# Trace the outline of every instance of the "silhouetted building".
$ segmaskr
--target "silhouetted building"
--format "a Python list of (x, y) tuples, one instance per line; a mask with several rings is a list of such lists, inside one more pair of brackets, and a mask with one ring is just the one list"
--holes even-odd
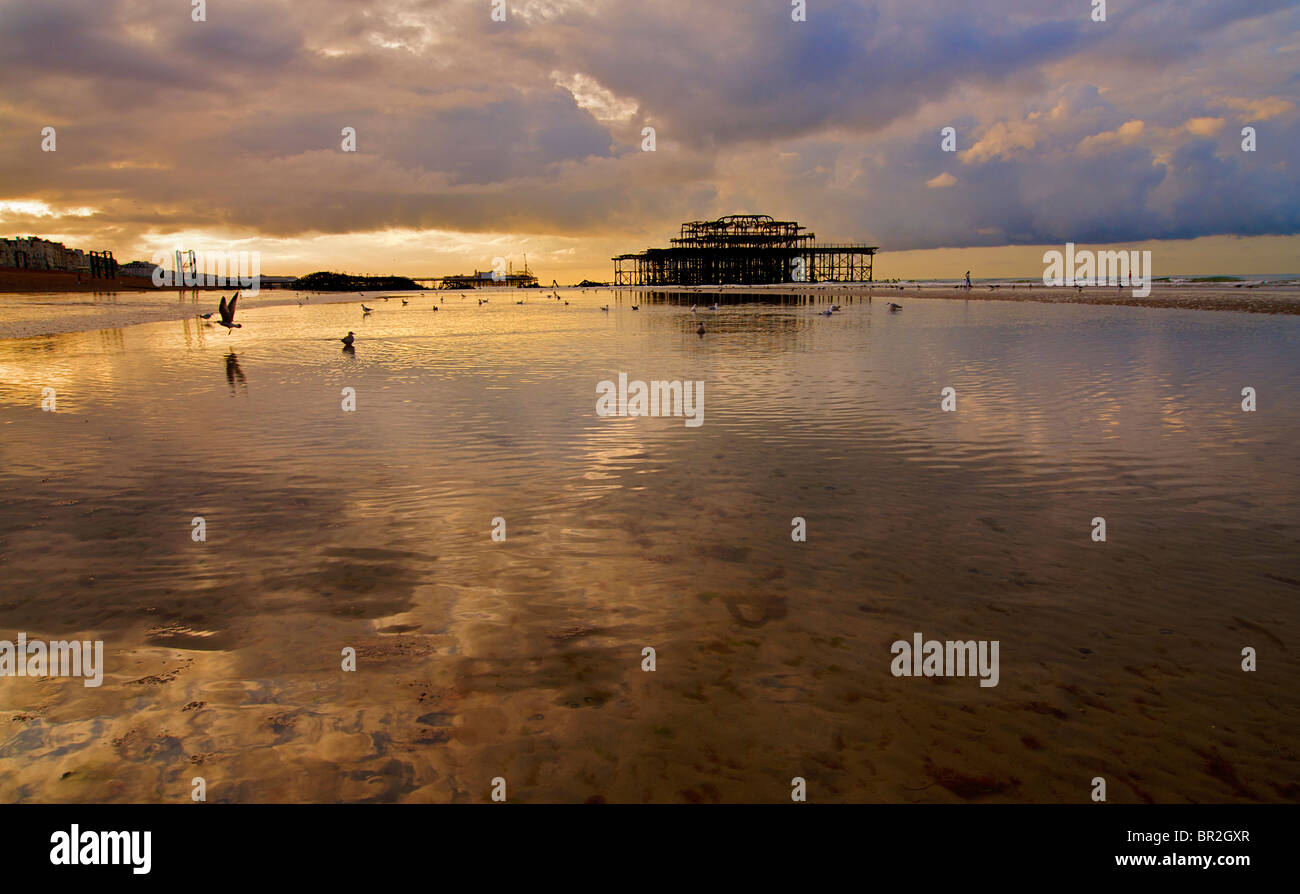
[(117, 264), (110, 251), (85, 251), (66, 247), (61, 243), (37, 237), (19, 237), (15, 238), (0, 238), (0, 267), (7, 267), (43, 271), (74, 272), (88, 275), (93, 278), (115, 278), (117, 274)]
[(615, 256), (615, 286), (660, 285), (769, 284), (812, 282), (872, 282), (872, 263), (877, 247), (858, 244), (818, 244), (807, 230), (794, 221), (777, 221), (767, 215), (732, 215), (713, 221), (685, 222), (669, 248), (649, 248), (645, 252)]

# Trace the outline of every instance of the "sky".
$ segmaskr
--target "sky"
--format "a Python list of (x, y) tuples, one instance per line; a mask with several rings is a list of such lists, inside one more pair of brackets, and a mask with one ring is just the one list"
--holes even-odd
[[(319, 269), (426, 276), (490, 269), (498, 256), (529, 265), (545, 283), (612, 279), (612, 255), (667, 244), (682, 222), (750, 212), (797, 220), (823, 240), (877, 244), (876, 278), (1042, 275), (1042, 251), (1065, 245), (1151, 249), (1154, 274), (1300, 273), (1300, 5), (1292, 0), (1111, 0), (1097, 22), (1096, 0), (809, 0), (803, 22), (793, 0), (208, 0), (167, 0), (0, 0), (0, 235), (42, 235), (85, 249), (111, 249), (121, 262), (181, 249), (260, 252), (263, 274), (296, 275)], [(344, 151), (344, 128), (354, 128), (356, 151)], [(1245, 127), (1253, 128), (1255, 151), (1243, 151)], [(943, 132), (951, 127), (955, 151), (944, 151)], [(654, 151), (646, 151), (645, 127), (654, 127)]]

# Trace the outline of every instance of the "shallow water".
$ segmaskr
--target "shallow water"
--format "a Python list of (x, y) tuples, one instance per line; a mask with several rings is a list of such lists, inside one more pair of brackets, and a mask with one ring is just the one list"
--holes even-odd
[[(517, 801), (788, 801), (792, 776), (807, 778), (810, 801), (1088, 801), (1094, 776), (1107, 778), (1109, 801), (1297, 800), (1298, 674), (1300, 322), (1293, 317), (1109, 307), (904, 299), (901, 313), (863, 295), (834, 297), (844, 311), (822, 318), (825, 300), (723, 293), (720, 312), (690, 313), (714, 296), (562, 291), (572, 305), (500, 290), (488, 304), (434, 293), (383, 302), (364, 319), (356, 304), (247, 306), (234, 333), (190, 319), (0, 342), (0, 638), (104, 639), (107, 670), (100, 689), (67, 679), (6, 679), (0, 686), (0, 798), (31, 801), (188, 800), (193, 776), (205, 777), (212, 801), (353, 800), (485, 801), (497, 776)], [(890, 644), (919, 630), (928, 638), (1000, 641), (1000, 682), (892, 676)], [(596, 384), (619, 376), (705, 382), (704, 420), (597, 417)], [(1240, 670), (1244, 646), (1259, 650), (1259, 671)], [(940, 389), (956, 388), (957, 412), (940, 411)], [(1241, 412), (1244, 386), (1258, 390), (1258, 412)], [(790, 540), (794, 516), (807, 519), (808, 542)], [(1090, 539), (1094, 516), (1106, 517), (1108, 542)], [(39, 409), (44, 387), (56, 389), (57, 413)], [(343, 648), (357, 649), (357, 671), (340, 669)], [(657, 650), (656, 672), (641, 671), (643, 648)], [(206, 543), (191, 540), (193, 517), (206, 520)], [(343, 388), (356, 389), (356, 412), (341, 409)], [(506, 542), (491, 539), (495, 517), (505, 518)], [(339, 350), (348, 329), (357, 334), (355, 355)]]

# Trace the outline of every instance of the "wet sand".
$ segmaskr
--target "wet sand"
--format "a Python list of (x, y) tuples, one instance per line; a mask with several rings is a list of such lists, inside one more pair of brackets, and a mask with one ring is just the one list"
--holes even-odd
[(75, 272), (32, 270), (17, 268), (0, 268), (0, 293), (27, 292), (89, 292), (110, 290), (117, 291), (152, 291), (157, 290), (151, 280), (141, 277), (123, 275), (111, 280), (103, 279), (93, 279), (87, 275), (79, 275)]
[(894, 287), (899, 295), (916, 298), (937, 298), (965, 300), (1031, 301), (1035, 302), (1242, 312), (1270, 314), (1300, 314), (1300, 286), (1264, 287), (1237, 287), (1222, 284), (1195, 286), (1152, 285), (1151, 295), (1136, 298), (1128, 288), (1102, 287), (1071, 288), (1006, 284), (996, 286), (976, 285), (969, 289), (958, 287)]
[[(234, 294), (235, 289), (187, 290), (150, 290), (146, 292), (94, 292), (89, 295), (30, 292), (3, 296), (0, 300), (0, 340), (115, 329), (155, 322), (193, 320), (201, 314), (215, 312), (222, 297)], [(255, 295), (241, 292), (238, 304), (240, 318), (248, 310), (276, 307), (297, 307), (301, 300), (305, 309), (332, 304), (359, 304), (363, 302), (382, 302), (382, 293), (299, 292), (284, 290), (264, 290)], [(402, 293), (411, 302), (421, 301), (425, 307), (434, 302), (422, 300), (429, 292)]]
[[(0, 630), (43, 638), (103, 638), (109, 667), (98, 690), (67, 679), (9, 679), (0, 684), (0, 797), (10, 801), (188, 801), (192, 777), (205, 777), (210, 801), (486, 802), (493, 777), (506, 777), (510, 801), (788, 802), (792, 776), (805, 777), (812, 802), (1088, 802), (1092, 777), (1106, 777), (1110, 802), (1298, 801), (1300, 554), (1297, 320), (1037, 303), (917, 301), (890, 315), (880, 293), (761, 303), (718, 292), (719, 313), (690, 313), (692, 297), (564, 290), (572, 306), (451, 300), (437, 312), (392, 300), (363, 321), (355, 305), (251, 307), (233, 335), (190, 318), (0, 342)], [(619, 373), (707, 382), (706, 423), (693, 431), (676, 419), (596, 418), (594, 383)], [(929, 639), (999, 639), (1002, 680), (892, 677), (890, 644), (919, 630)], [(939, 412), (939, 390), (950, 384), (960, 394), (957, 414)], [(1240, 412), (1241, 385), (1259, 388), (1260, 412)], [(1108, 517), (1109, 542), (1090, 541), (1090, 518)], [(39, 411), (43, 386), (58, 389), (59, 412)], [(1241, 647), (1259, 649), (1259, 671), (1241, 672)], [(356, 355), (343, 355), (336, 339), (350, 328), (358, 334)], [(791, 542), (791, 517), (808, 519), (808, 542)], [(356, 388), (358, 412), (340, 412), (341, 388)], [(207, 542), (190, 539), (192, 516), (207, 518)], [(357, 649), (358, 671), (341, 670), (342, 648)], [(507, 541), (490, 539), (495, 516), (507, 518)], [(657, 671), (641, 671), (644, 647), (657, 649)], [(845, 308), (827, 319), (816, 312), (831, 299)]]
[(692, 287), (655, 286), (634, 288), (635, 292), (730, 294), (734, 293), (819, 295), (854, 294), (866, 291), (891, 300), (897, 297), (961, 300), (1010, 301), (1222, 311), (1273, 314), (1300, 314), (1300, 282), (1258, 285), (1223, 283), (1203, 283), (1185, 284), (1153, 283), (1149, 296), (1135, 297), (1131, 288), (1103, 287), (1048, 287), (1041, 284), (1008, 282), (995, 284), (976, 284), (969, 288), (951, 284), (877, 283), (870, 286), (830, 283), (764, 286)]

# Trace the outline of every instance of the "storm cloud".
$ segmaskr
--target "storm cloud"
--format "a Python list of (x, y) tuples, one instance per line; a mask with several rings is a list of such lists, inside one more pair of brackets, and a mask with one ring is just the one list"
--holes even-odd
[[(0, 13), (0, 228), (11, 234), (55, 232), (127, 255), (180, 233), (232, 240), (287, 240), (399, 231), (552, 237), (599, 267), (613, 244), (634, 250), (669, 236), (683, 220), (754, 211), (805, 221), (823, 238), (866, 240), (893, 249), (1295, 234), (1300, 231), (1300, 184), (1293, 147), (1300, 144), (1300, 7), (1281, 0), (1111, 2), (1107, 22), (1094, 22), (1088, 1), (809, 0), (806, 22), (793, 21), (789, 0), (522, 0), (498, 23), (489, 0), (315, 0), (311, 2), (208, 0), (205, 22), (192, 22), (189, 0), (4, 0)], [(57, 129), (57, 152), (41, 152), (41, 128)], [(340, 151), (344, 127), (356, 128), (357, 152)], [(957, 152), (941, 151), (943, 127), (955, 128)], [(645, 126), (656, 128), (656, 152), (640, 150)], [(1240, 148), (1246, 125), (1256, 129), (1257, 152)]]

